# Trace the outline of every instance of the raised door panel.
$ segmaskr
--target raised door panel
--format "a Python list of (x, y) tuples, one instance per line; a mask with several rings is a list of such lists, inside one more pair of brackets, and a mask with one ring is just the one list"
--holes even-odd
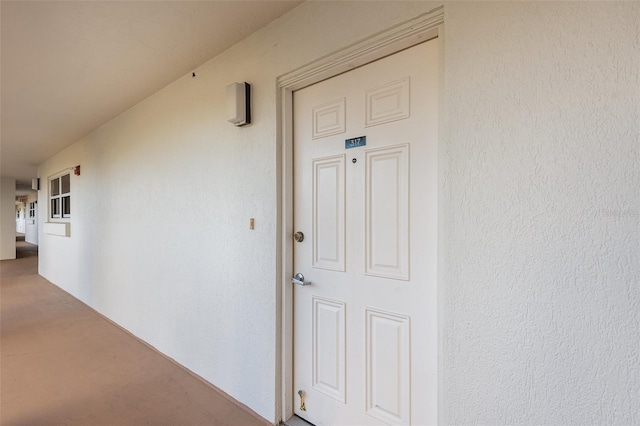
[(316, 106), (312, 110), (312, 139), (318, 139), (346, 132), (346, 118), (345, 114), (346, 104), (346, 98), (342, 98)]
[(313, 267), (337, 271), (345, 271), (345, 155), (340, 155), (327, 158), (314, 160), (312, 164), (313, 174), (313, 203), (312, 210), (313, 232)]
[(367, 413), (371, 416), (390, 424), (410, 424), (410, 320), (407, 316), (380, 311), (375, 309), (366, 308), (366, 375)]
[(391, 122), (411, 117), (410, 116), (410, 78), (408, 77), (398, 81), (386, 84), (382, 86), (367, 90), (365, 95), (366, 99), (365, 103), (366, 107), (365, 124), (366, 127), (374, 126)]
[(312, 297), (313, 327), (312, 349), (313, 359), (312, 365), (313, 377), (312, 384), (315, 389), (343, 403), (346, 401), (345, 352), (345, 303), (317, 297)]
[(366, 151), (365, 224), (366, 275), (405, 280), (409, 278), (409, 145), (399, 145)]

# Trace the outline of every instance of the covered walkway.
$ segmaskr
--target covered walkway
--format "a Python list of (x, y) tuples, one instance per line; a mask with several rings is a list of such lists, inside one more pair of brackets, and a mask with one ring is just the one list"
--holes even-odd
[(37, 246), (17, 241), (17, 260), (1, 261), (0, 360), (0, 422), (3, 426), (18, 425), (263, 425), (268, 423), (209, 384), (158, 352), (37, 274)]

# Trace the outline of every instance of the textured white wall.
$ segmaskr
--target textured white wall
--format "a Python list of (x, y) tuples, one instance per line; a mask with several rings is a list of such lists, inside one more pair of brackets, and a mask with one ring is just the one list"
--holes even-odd
[(16, 259), (16, 214), (15, 210), (16, 192), (15, 179), (2, 178), (0, 184), (0, 260)]
[(445, 26), (446, 160), (443, 219), (444, 346), (444, 419), (448, 424), (640, 424), (640, 269), (639, 40), (640, 4), (607, 2), (535, 2), (465, 3), (453, 2), (446, 5)]
[[(440, 285), (443, 321), (442, 422), (453, 424), (529, 424), (640, 423), (640, 313), (640, 216), (638, 132), (639, 3), (492, 3), (451, 3), (445, 9), (445, 96), (443, 108)], [(430, 9), (432, 4), (421, 2), (309, 2), (196, 70), (197, 77), (185, 76), (39, 167), (40, 178), (81, 163), (83, 175), (71, 178), (74, 201), (70, 238), (40, 235), (40, 273), (271, 420), (275, 419), (276, 309), (276, 77), (361, 38)], [(225, 122), (224, 86), (243, 79), (253, 83), (255, 124), (240, 130)], [(256, 217), (256, 231), (247, 229), (250, 217)], [(46, 207), (46, 193), (40, 191), (40, 206)]]
[[(376, 32), (430, 10), (435, 4), (426, 2), (308, 2), (194, 71), (197, 77), (183, 77), (38, 167), (41, 181), (63, 169), (81, 164), (81, 176), (72, 176), (72, 218), (69, 238), (40, 234), (40, 270), (41, 274), (270, 420), (276, 420), (276, 222), (277, 218), (276, 157), (276, 77)], [(226, 122), (225, 87), (232, 82), (245, 80), (253, 84), (253, 125), (239, 129)], [(46, 206), (46, 191), (40, 191), (40, 206)], [(255, 218), (255, 231), (249, 230), (249, 218)], [(44, 209), (40, 211), (40, 226), (46, 217)], [(354, 17), (368, 25), (353, 25)]]

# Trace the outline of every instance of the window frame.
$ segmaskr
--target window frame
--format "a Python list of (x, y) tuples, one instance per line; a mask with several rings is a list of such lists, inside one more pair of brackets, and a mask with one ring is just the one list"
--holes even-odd
[(29, 203), (29, 207), (28, 208), (29, 212), (28, 217), (30, 219), (35, 219), (36, 215), (35, 216), (36, 210), (36, 205), (37, 201), (34, 201)]
[[(48, 202), (49, 220), (56, 221), (67, 221), (71, 219), (71, 210), (70, 206), (71, 202), (71, 172), (69, 169), (53, 175), (48, 178)], [(68, 177), (68, 192), (63, 192), (63, 178)], [(53, 194), (54, 185), (57, 181), (57, 193)], [(64, 212), (68, 209), (68, 213)]]

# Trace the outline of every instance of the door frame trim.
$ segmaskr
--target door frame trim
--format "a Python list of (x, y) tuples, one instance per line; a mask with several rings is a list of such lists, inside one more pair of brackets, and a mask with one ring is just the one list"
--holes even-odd
[[(276, 108), (277, 112), (277, 155), (277, 228), (276, 335), (276, 419), (281, 422), (293, 416), (293, 291), (291, 281), (293, 271), (293, 92), (358, 67), (426, 41), (443, 36), (444, 18), (444, 6), (439, 6), (431, 11), (378, 33), (310, 63), (277, 78)], [(439, 344), (441, 348), (441, 337), (438, 337)], [(441, 379), (439, 374), (439, 389)], [(442, 73), (440, 83), (442, 87)]]

